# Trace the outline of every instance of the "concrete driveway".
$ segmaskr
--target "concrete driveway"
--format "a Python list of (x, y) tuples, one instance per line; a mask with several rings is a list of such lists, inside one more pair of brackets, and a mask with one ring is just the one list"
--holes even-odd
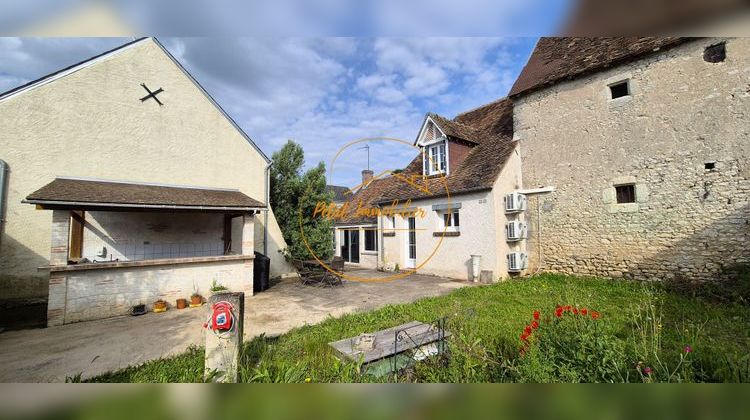
[[(207, 314), (205, 307), (198, 309), (171, 310), (162, 314), (151, 313), (137, 317), (120, 317), (42, 329), (0, 332), (0, 382), (56, 382), (79, 373), (85, 378), (163, 357), (181, 353), (190, 345), (203, 345), (204, 331), (201, 326)], [(387, 282), (345, 282), (344, 287), (324, 288), (300, 285), (295, 278), (284, 280), (266, 291), (246, 299), (245, 329), (246, 341), (262, 333), (269, 335), (282, 334), (296, 327), (320, 322), (330, 316), (337, 317), (347, 313), (367, 311), (389, 304), (406, 303), (425, 297), (445, 294), (471, 283), (430, 276), (412, 275), (406, 278)], [(360, 270), (357, 275), (381, 278), (382, 273)]]

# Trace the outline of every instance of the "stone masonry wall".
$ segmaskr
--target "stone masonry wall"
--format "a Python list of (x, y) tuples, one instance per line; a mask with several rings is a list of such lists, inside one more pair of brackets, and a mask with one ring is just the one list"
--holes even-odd
[[(521, 143), (525, 188), (554, 186), (554, 193), (530, 197), (527, 217), (531, 222), (528, 245), (531, 268), (579, 274), (656, 280), (678, 276), (700, 280), (717, 279), (730, 264), (750, 264), (750, 39), (726, 39), (726, 61), (717, 64), (703, 61), (704, 48), (724, 39), (699, 39), (669, 50), (580, 79), (564, 82), (515, 100), (514, 130)], [(634, 184), (636, 203), (616, 204), (615, 185)], [(608, 85), (629, 78), (631, 96), (610, 100)]]

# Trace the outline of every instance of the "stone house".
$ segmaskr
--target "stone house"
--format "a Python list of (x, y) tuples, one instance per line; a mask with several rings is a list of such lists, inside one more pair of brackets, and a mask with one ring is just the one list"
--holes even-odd
[(527, 243), (531, 268), (580, 274), (662, 280), (676, 275), (701, 280), (715, 279), (733, 264), (748, 264), (750, 259), (750, 40), (742, 38), (541, 38), (509, 95), (514, 104), (514, 138), (520, 142), (524, 187), (555, 186), (554, 193), (529, 198), (530, 235)]
[[(663, 279), (678, 276), (707, 281), (721, 276), (734, 265), (750, 263), (750, 146), (748, 118), (750, 111), (750, 41), (743, 38), (541, 38), (508, 97), (449, 119), (428, 113), (415, 143), (422, 151), (402, 173), (416, 178), (431, 192), (419, 191), (393, 175), (377, 180), (351, 198), (352, 208), (360, 201), (384, 210), (396, 200), (422, 212), (424, 219), (382, 215), (338, 221), (337, 226), (359, 229), (378, 227), (377, 257), (358, 262), (359, 266), (390, 268), (395, 263), (424, 273), (472, 279), (471, 255), (482, 255), (480, 269), (494, 279), (541, 270), (579, 274), (646, 279)], [(505, 212), (511, 196), (527, 204), (519, 211)], [(520, 259), (520, 265), (509, 268), (511, 254)], [(512, 222), (521, 235), (509, 235)]]
[(164, 299), (173, 304), (176, 298), (188, 298), (196, 290), (206, 296), (213, 280), (251, 295), (254, 250), (270, 256), (272, 276), (292, 271), (277, 251), (286, 246), (268, 203), (268, 158), (168, 51), (154, 38), (142, 38), (0, 95), (0, 156), (7, 169), (2, 194), (4, 200), (0, 246), (0, 288), (5, 298), (48, 296), (48, 325), (126, 314), (132, 305)]

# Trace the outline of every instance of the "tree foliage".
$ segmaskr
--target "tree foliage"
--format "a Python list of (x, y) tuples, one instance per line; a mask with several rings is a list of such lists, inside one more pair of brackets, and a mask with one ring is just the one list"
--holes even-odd
[(332, 223), (327, 219), (312, 216), (316, 205), (319, 201), (331, 202), (332, 194), (326, 192), (325, 166), (322, 162), (303, 173), (304, 159), (304, 151), (300, 145), (290, 140), (272, 156), (270, 200), (276, 218), (288, 247), (284, 251), (286, 258), (303, 259), (313, 258), (302, 236), (318, 258), (329, 259), (333, 253)]

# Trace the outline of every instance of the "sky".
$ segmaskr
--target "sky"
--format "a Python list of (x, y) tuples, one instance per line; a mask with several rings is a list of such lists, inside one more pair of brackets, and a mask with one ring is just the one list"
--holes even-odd
[[(290, 139), (304, 146), (307, 167), (322, 161), (329, 167), (333, 158), (342, 147), (354, 140), (372, 137), (391, 137), (413, 143), (426, 112), (434, 112), (449, 118), (506, 95), (536, 44), (537, 37), (442, 38), (424, 37), (392, 38), (361, 38), (215, 37), (197, 38), (159, 37), (160, 40), (237, 122), (269, 157)], [(129, 41), (121, 38), (0, 38), (0, 92), (4, 91)], [(344, 150), (329, 173), (329, 183), (354, 187), (360, 180), (360, 171), (367, 167), (367, 154), (360, 143)], [(383, 141), (370, 142), (370, 167), (377, 172), (403, 167), (417, 154), (415, 150), (403, 144)]]

